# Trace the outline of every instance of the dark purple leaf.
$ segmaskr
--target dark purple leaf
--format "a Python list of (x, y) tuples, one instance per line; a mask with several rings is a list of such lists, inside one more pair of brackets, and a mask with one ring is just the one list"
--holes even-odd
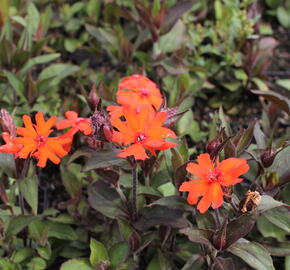
[(243, 131), (241, 138), (240, 138), (238, 143), (236, 147), (237, 154), (238, 156), (243, 153), (243, 152), (250, 144), (252, 140), (253, 136), (254, 129), (255, 123), (256, 122), (252, 122), (248, 127), (247, 129)]
[(264, 97), (264, 98), (269, 100), (275, 104), (281, 109), (285, 111), (286, 113), (290, 115), (290, 101), (288, 97), (284, 96), (273, 91), (266, 91), (252, 90), (251, 92), (260, 96)]
[(213, 235), (213, 231), (209, 230), (204, 230), (192, 227), (188, 228), (186, 228), (179, 230), (180, 233), (185, 235), (188, 236), (189, 240), (193, 242), (204, 244), (208, 246), (213, 247), (211, 241)]
[(247, 235), (252, 229), (255, 224), (257, 218), (255, 213), (246, 213), (236, 218), (229, 222), (227, 226), (226, 241), (224, 248), (224, 249), (227, 248), (234, 243), (239, 239)]
[(142, 208), (139, 214), (141, 215), (140, 219), (135, 223), (135, 227), (140, 230), (146, 230), (153, 226), (160, 225), (169, 226), (175, 228), (183, 228), (188, 226), (188, 222), (183, 216), (183, 211), (179, 209), (174, 209), (161, 205), (151, 205), (153, 206)]
[(190, 0), (187, 0), (183, 1), (179, 1), (173, 6), (167, 10), (162, 26), (161, 30), (163, 34), (168, 32), (174, 26), (177, 21), (177, 20), (183, 16), (183, 14), (189, 10), (190, 10), (194, 3), (194, 1)]
[(235, 267), (232, 259), (230, 258), (217, 257), (215, 258), (214, 259), (214, 263), (210, 269), (211, 270), (235, 270)]
[(112, 188), (106, 183), (100, 180), (99, 180), (91, 184), (88, 188), (88, 199), (90, 206), (99, 212), (108, 217), (114, 219), (121, 216), (125, 216), (121, 208), (121, 205), (120, 198), (117, 192), (114, 188)]
[(187, 180), (186, 178), (187, 174), (186, 168), (188, 163), (188, 162), (184, 164), (177, 168), (175, 172), (175, 186), (178, 190), (179, 188), (182, 183), (183, 182)]

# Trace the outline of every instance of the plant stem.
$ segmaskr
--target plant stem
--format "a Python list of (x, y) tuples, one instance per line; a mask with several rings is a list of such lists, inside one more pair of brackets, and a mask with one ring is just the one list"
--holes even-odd
[(25, 211), (24, 200), (22, 193), (20, 190), (20, 188), (18, 184), (19, 190), (19, 194), (18, 198), (19, 204), (21, 211), (21, 215), (24, 215)]
[(219, 214), (219, 210), (217, 209), (215, 209), (214, 214), (215, 212), (216, 221), (219, 228), (221, 227), (221, 224)]
[(144, 173), (145, 182), (145, 186), (150, 187), (150, 177), (148, 174), (147, 177)]
[(127, 199), (122, 190), (120, 187), (119, 183), (117, 183), (116, 187), (116, 191), (117, 191), (121, 199), (124, 204), (127, 204)]
[(133, 221), (136, 221), (137, 219), (137, 214), (138, 216), (137, 209), (137, 193), (138, 177), (137, 173), (136, 164), (132, 169), (133, 182), (132, 183), (132, 217)]

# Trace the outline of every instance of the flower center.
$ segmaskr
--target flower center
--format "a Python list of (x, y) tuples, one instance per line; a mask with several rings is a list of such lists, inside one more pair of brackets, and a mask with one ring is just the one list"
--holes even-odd
[(135, 143), (141, 143), (148, 138), (145, 133), (140, 132), (135, 140)]
[(141, 98), (142, 97), (148, 97), (150, 93), (150, 91), (146, 88), (142, 88), (140, 91)]
[(36, 139), (35, 137), (35, 140), (37, 144), (38, 147), (44, 146), (46, 142), (47, 138), (47, 137), (40, 135), (38, 135)]
[(223, 174), (223, 172), (218, 168), (214, 168), (213, 171), (212, 169), (208, 175), (208, 180), (213, 181), (213, 182), (218, 181), (219, 183), (220, 179), (220, 178)]

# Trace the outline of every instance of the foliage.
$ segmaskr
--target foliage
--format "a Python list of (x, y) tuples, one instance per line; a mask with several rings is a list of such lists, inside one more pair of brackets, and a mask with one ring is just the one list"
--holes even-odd
[[(273, 73), (272, 69), (284, 72), (287, 68), (284, 58), (290, 55), (274, 34), (289, 30), (289, 1), (275, 0), (258, 1), (252, 0), (179, 1), (175, 0), (51, 1), (0, 1), (0, 123), (3, 139), (0, 146), (0, 268), (5, 270), (16, 269), (117, 269), (144, 269), (148, 270), (169, 269), (288, 269), (290, 258), (289, 180), (290, 175), (289, 152), (289, 79)], [(232, 188), (219, 185), (223, 200), (203, 213), (187, 201), (187, 194), (179, 192), (180, 187), (188, 178), (188, 166), (206, 151), (213, 162), (230, 160), (246, 160), (250, 169)], [(130, 102), (128, 90), (141, 91), (145, 87), (157, 92), (155, 101), (147, 112), (140, 140), (155, 127), (149, 124), (157, 117), (160, 137), (150, 134), (151, 144), (140, 144), (133, 140), (125, 142), (123, 138), (137, 125), (141, 125), (141, 118), (133, 124), (128, 122), (136, 116), (126, 108), (118, 116), (127, 130), (112, 120), (114, 111), (121, 106), (131, 105), (120, 101), (122, 94), (125, 101)], [(42, 112), (46, 121), (44, 125), (32, 124), (37, 134), (32, 140), (44, 140), (41, 130), (49, 118), (58, 123), (45, 137), (62, 140), (65, 153), (41, 163), (36, 162), (44, 155), (39, 149), (18, 157), (20, 148), (6, 148), (32, 135), (21, 135), (22, 117), (34, 120)], [(141, 74), (146, 86), (124, 86), (125, 77), (133, 74)], [(200, 191), (195, 193), (196, 198), (210, 196)], [(132, 153), (127, 150), (138, 145)]]

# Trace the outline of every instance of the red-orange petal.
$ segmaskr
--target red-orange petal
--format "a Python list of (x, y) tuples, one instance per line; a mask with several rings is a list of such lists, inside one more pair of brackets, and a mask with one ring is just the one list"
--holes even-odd
[(194, 205), (192, 204), (196, 204), (198, 201), (199, 196), (198, 195), (197, 197), (195, 192), (189, 192), (187, 199), (188, 203)]
[(219, 183), (217, 182), (215, 182), (210, 185), (209, 194), (210, 192), (210, 197), (212, 200), (212, 208), (214, 208), (215, 209), (220, 207), (223, 203), (223, 192), (221, 187)]
[(208, 193), (204, 195), (200, 201), (197, 206), (197, 208), (200, 212), (201, 213), (205, 213), (207, 211), (211, 204), (212, 200), (211, 196), (210, 198), (210, 193)]
[(81, 132), (82, 132), (86, 135), (88, 135), (92, 133), (92, 130), (89, 119), (84, 119), (80, 121), (79, 121), (77, 125), (77, 126)]
[(69, 120), (62, 120), (56, 124), (56, 128), (60, 130), (63, 129), (73, 126), (73, 122)]
[(67, 111), (65, 114), (65, 115), (67, 118), (68, 119), (73, 122), (76, 122), (78, 119), (78, 114), (74, 111)]
[(38, 161), (37, 166), (44, 168), (46, 166), (47, 160), (48, 159), (46, 151), (42, 148), (41, 148), (39, 149), (38, 150), (37, 155)]
[(203, 153), (205, 154), (200, 154), (197, 159), (198, 163), (198, 165), (199, 165), (204, 168), (208, 172), (214, 168), (214, 165), (210, 158), (210, 155), (207, 153)]
[[(24, 116), (22, 117), (25, 127), (26, 128), (19, 129), (26, 134), (25, 135), (25, 136), (30, 137), (36, 137), (37, 135), (37, 134), (33, 126), (30, 116), (26, 115), (22, 115)], [(17, 134), (18, 132), (18, 126), (17, 128)]]
[(195, 175), (201, 179), (207, 179), (207, 177), (208, 171), (204, 169), (205, 168), (195, 163), (191, 162), (187, 165), (186, 170), (193, 175)]
[(148, 158), (149, 158), (146, 153), (145, 150), (141, 144), (134, 144), (123, 150), (124, 151), (116, 156), (120, 157), (125, 158), (125, 157), (132, 156), (137, 160), (144, 160)]
[(30, 143), (32, 144), (28, 144), (24, 145), (24, 146), (17, 154), (20, 158), (24, 158), (25, 160), (30, 154), (34, 154), (32, 153), (37, 150), (36, 143)]
[(197, 196), (200, 196), (207, 193), (210, 186), (210, 182), (205, 180), (198, 179), (194, 179), (190, 181), (183, 182), (179, 188), (179, 191), (184, 192), (191, 192)]
[(240, 180), (239, 176), (240, 176), (245, 173), (249, 170), (249, 165), (248, 165), (246, 160), (241, 158), (229, 158), (219, 163), (218, 167), (223, 173), (222, 181), (221, 184), (226, 186), (233, 185), (239, 182), (240, 182)]

